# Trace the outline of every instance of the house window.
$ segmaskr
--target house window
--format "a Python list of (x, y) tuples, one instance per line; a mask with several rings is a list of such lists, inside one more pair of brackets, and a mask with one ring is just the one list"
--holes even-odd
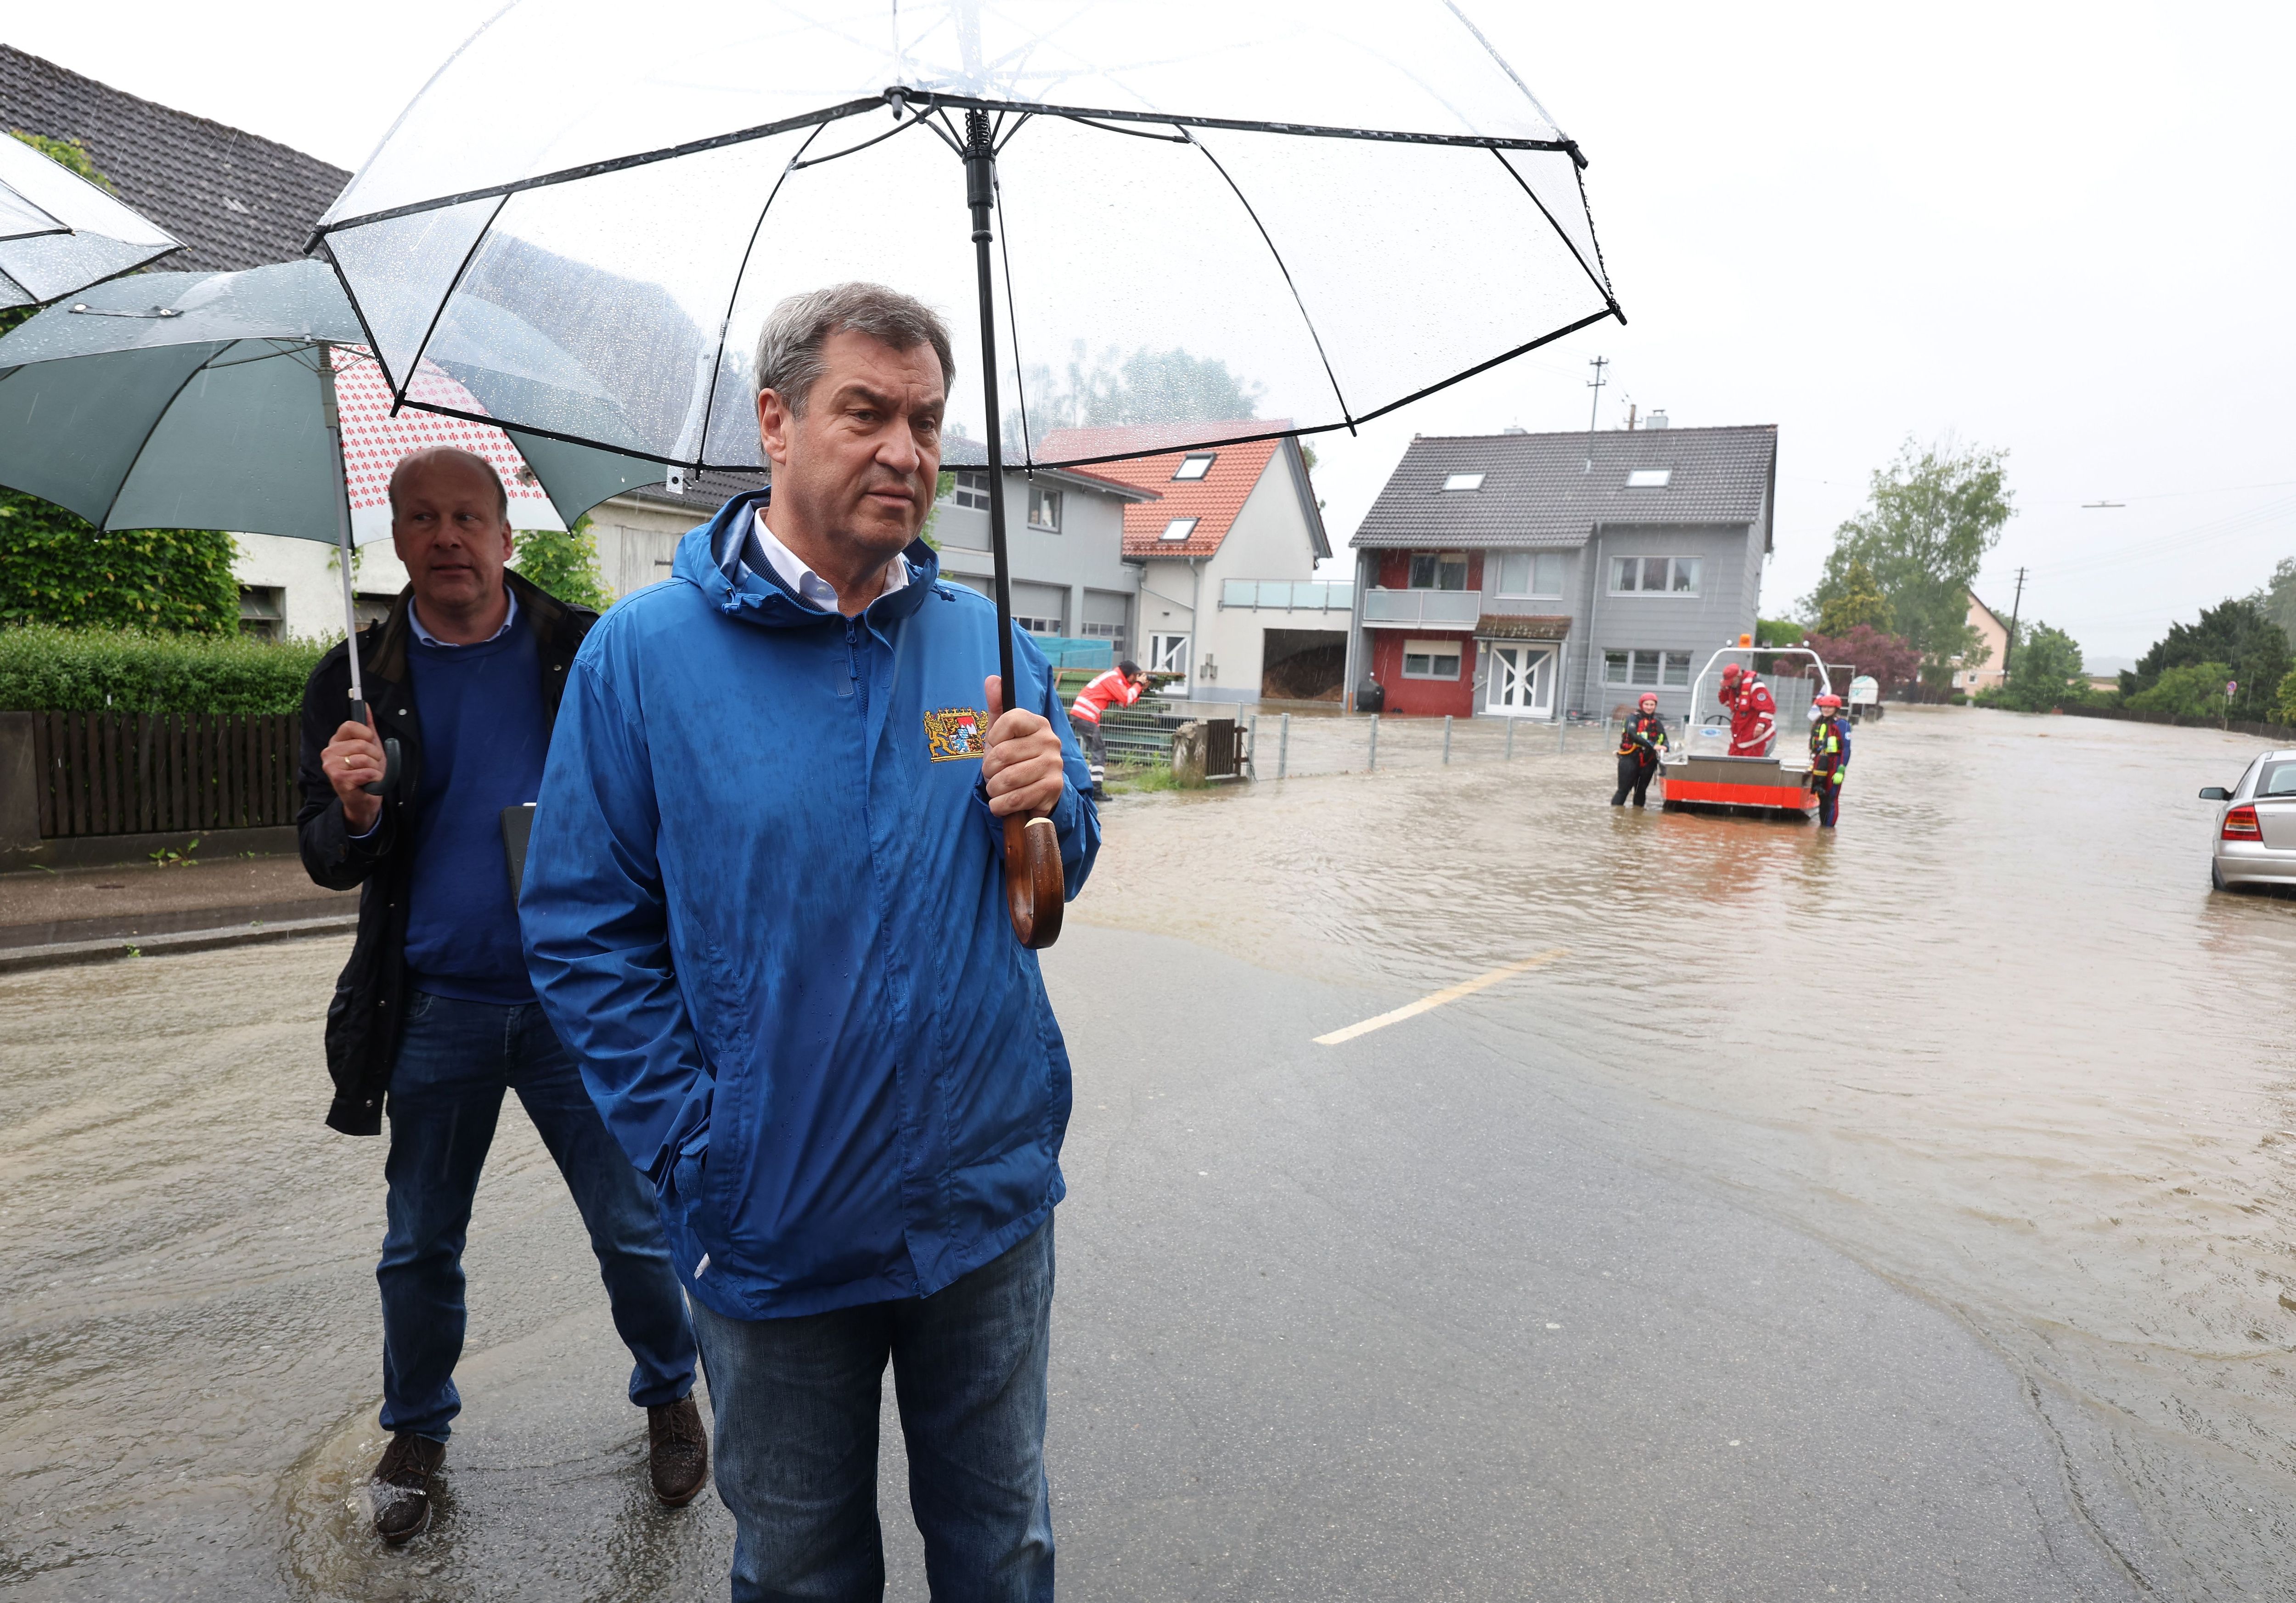
[(1666, 594), (1693, 596), (1699, 594), (1702, 562), (1694, 557), (1625, 556), (1612, 558), (1610, 588), (1612, 594)]
[(1658, 489), (1667, 488), (1670, 481), (1671, 470), (1667, 468), (1632, 470), (1628, 474), (1626, 488), (1632, 489)]
[(1444, 492), (1471, 492), (1480, 490), (1486, 476), (1485, 473), (1478, 471), (1449, 473), (1443, 481), (1441, 488)]
[(1562, 557), (1559, 553), (1505, 553), (1497, 558), (1498, 576), (1496, 594), (1501, 596), (1560, 598), (1562, 593)]
[(1456, 680), (1459, 678), (1462, 658), (1462, 644), (1456, 640), (1406, 640), (1404, 645), (1402, 676), (1407, 678)]
[(1060, 531), (1062, 492), (1032, 483), (1029, 489), (1028, 521), (1029, 527), (1053, 532)]
[(1185, 456), (1171, 477), (1176, 481), (1200, 481), (1205, 478), (1216, 460), (1216, 454), (1203, 453)]
[(1190, 665), (1190, 636), (1184, 633), (1152, 633), (1148, 636), (1148, 656), (1144, 665), (1150, 672), (1177, 675), (1177, 681), (1166, 686), (1165, 694), (1185, 695)]
[(1607, 650), (1604, 654), (1603, 683), (1608, 686), (1656, 688), (1662, 684), (1686, 686), (1688, 678), (1688, 654), (1643, 650)]
[(1469, 561), (1463, 552), (1414, 554), (1409, 560), (1408, 588), (1418, 589), (1465, 590)]
[(984, 471), (959, 470), (954, 473), (954, 485), (948, 499), (956, 506), (986, 511), (988, 507), (988, 475)]
[(249, 637), (276, 643), (284, 637), (284, 588), (242, 585), (239, 588), (239, 616), (242, 633)]
[(1015, 613), (1013, 621), (1025, 632), (1036, 637), (1056, 637), (1062, 635), (1062, 623), (1059, 618), (1026, 616)]
[(1185, 541), (1189, 538), (1199, 520), (1193, 517), (1171, 519), (1166, 525), (1160, 537), (1164, 541)]

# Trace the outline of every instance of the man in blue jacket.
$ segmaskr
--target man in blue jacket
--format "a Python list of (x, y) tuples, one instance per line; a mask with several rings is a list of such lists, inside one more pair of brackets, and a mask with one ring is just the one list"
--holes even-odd
[(875, 285), (845, 284), (790, 299), (769, 316), (757, 349), (758, 415), (772, 490), (735, 498), (679, 544), (670, 580), (626, 599), (591, 632), (573, 667), (538, 805), (521, 908), (534, 984), (630, 1162), (651, 1176), (693, 1312), (716, 1420), (718, 1488), (737, 1519), (734, 1598), (876, 1599), (884, 1575), (875, 1500), (881, 1377), (891, 1360), (910, 1460), (911, 1496), (936, 1599), (1049, 1599), (1054, 1551), (1042, 1452), (1059, 1152), (1070, 1107), (1070, 1065), (1032, 954), (1013, 939), (1001, 884), (1001, 818), (1014, 812), (1054, 822), (1071, 897), (1086, 877), (1099, 839), (1087, 776), (1040, 652), (1018, 637), (1011, 711), (1004, 711), (992, 604), (939, 574), (919, 533), (935, 495), (952, 355), (947, 329), (921, 302)]

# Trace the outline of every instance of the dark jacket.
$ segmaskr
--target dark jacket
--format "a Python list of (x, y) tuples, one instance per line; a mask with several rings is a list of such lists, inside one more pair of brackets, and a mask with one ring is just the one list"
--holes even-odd
[[(328, 1009), (324, 1049), (336, 1091), (325, 1122), (343, 1134), (377, 1135), (406, 1000), (405, 946), (410, 858), (398, 844), (409, 838), (422, 773), (422, 741), (408, 682), (409, 591), (402, 591), (384, 621), (359, 631), (364, 684), (378, 733), (400, 742), (402, 765), (394, 797), (386, 800), (375, 833), (361, 841), (351, 840), (340, 799), (321, 769), (321, 752), (348, 714), (350, 677), (346, 645), (339, 645), (320, 661), (307, 686), (302, 711), (299, 779), (303, 802), (296, 818), (302, 862), (315, 883), (340, 891), (363, 885), (356, 942)], [(554, 720), (571, 660), (598, 614), (559, 602), (512, 571), (504, 573), (525, 622), (536, 631), (545, 706)]]
[(1638, 711), (1622, 724), (1618, 755), (1623, 757), (1635, 756), (1644, 767), (1660, 761), (1660, 755), (1669, 744), (1663, 718), (1656, 713), (1642, 713)]

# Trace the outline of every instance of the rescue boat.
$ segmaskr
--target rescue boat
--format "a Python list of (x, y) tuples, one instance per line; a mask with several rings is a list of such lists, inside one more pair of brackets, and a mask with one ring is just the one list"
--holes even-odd
[(1691, 705), (1693, 716), (1679, 752), (1670, 751), (1660, 760), (1659, 777), (1662, 805), (1668, 811), (1690, 810), (1746, 812), (1807, 818), (1816, 812), (1818, 799), (1808, 785), (1807, 752), (1782, 753), (1779, 730), (1773, 733), (1767, 755), (1732, 756), (1728, 713), (1719, 708), (1709, 717), (1697, 717), (1709, 679), (1718, 681), (1720, 666), (1729, 660), (1744, 659), (1744, 666), (1751, 671), (1755, 656), (1806, 658), (1816, 667), (1821, 694), (1832, 694), (1830, 676), (1816, 653), (1803, 647), (1754, 647), (1751, 644), (1722, 648), (1708, 660), (1693, 686)]

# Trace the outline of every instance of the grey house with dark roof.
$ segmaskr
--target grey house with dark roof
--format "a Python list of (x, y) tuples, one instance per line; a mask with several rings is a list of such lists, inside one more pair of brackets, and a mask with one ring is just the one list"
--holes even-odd
[(1775, 425), (1422, 438), (1414, 441), (1353, 538), (1358, 573), (1350, 639), (1351, 686), (1375, 678), (1390, 713), (1556, 719), (1567, 711), (1603, 714), (1652, 690), (1670, 719), (1687, 713), (1691, 679), (1709, 654), (1755, 628), (1764, 561), (1773, 548), (1776, 444)]

